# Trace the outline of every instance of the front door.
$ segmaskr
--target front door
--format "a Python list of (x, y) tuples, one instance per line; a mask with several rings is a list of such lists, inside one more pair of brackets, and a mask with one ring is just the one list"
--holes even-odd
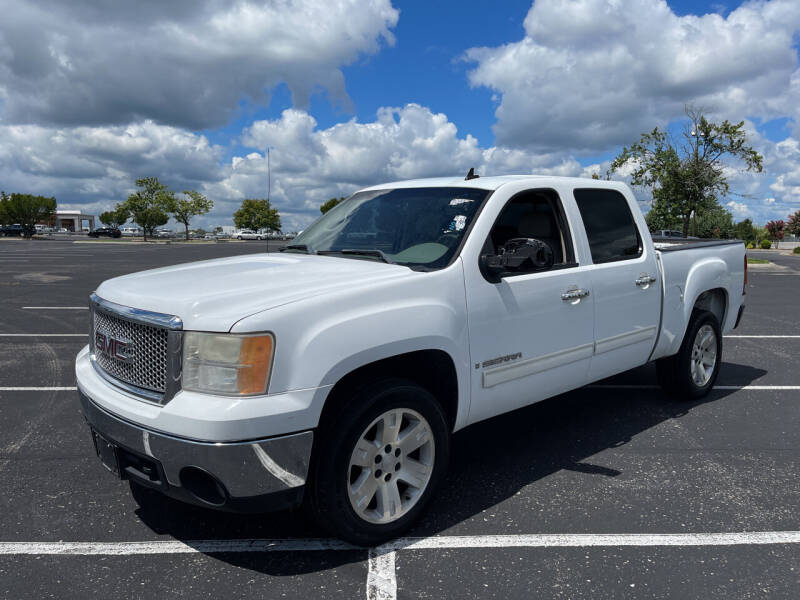
[(472, 379), (471, 422), (491, 417), (580, 386), (586, 382), (593, 351), (594, 299), (590, 291), (590, 273), (578, 268), (573, 244), (558, 194), (553, 190), (528, 190), (513, 196), (501, 211), (484, 245), (484, 253), (496, 254), (510, 238), (535, 238), (548, 244), (554, 252), (555, 265), (544, 273), (521, 270), (504, 274), (499, 282), (493, 283), (474, 265), (465, 265)]

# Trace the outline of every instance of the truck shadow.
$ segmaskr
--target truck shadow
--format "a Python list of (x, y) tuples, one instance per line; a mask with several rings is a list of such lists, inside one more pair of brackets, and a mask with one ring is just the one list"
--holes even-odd
[[(700, 401), (678, 401), (669, 399), (657, 388), (612, 389), (587, 387), (570, 392), (469, 427), (454, 436), (452, 461), (445, 481), (420, 522), (408, 536), (430, 536), (445, 531), (516, 495), (522, 489), (562, 470), (577, 472), (586, 477), (616, 477), (622, 473), (611, 466), (594, 464), (587, 459), (605, 450), (625, 445), (635, 436), (666, 421), (683, 417), (699, 406), (722, 401), (736, 390), (716, 390)], [(137, 516), (156, 533), (169, 535), (180, 540), (327, 537), (301, 510), (262, 515), (239, 515), (223, 513), (183, 504), (137, 486), (131, 486), (138, 505)], [(322, 551), (213, 554), (218, 559), (240, 567), (278, 576), (315, 572), (366, 559), (364, 550), (348, 551)], [(611, 385), (653, 385), (656, 377), (644, 367), (600, 383)], [(735, 372), (738, 386), (765, 376), (766, 371), (745, 365), (726, 363), (725, 372)], [(506, 528), (502, 533), (533, 533)]]

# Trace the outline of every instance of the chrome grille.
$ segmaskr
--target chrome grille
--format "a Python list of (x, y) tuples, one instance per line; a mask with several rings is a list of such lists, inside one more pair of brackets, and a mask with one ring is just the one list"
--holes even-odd
[(95, 307), (93, 311), (93, 350), (99, 331), (113, 338), (130, 342), (128, 349), (129, 357), (127, 361), (121, 361), (95, 349), (94, 354), (97, 365), (110, 376), (130, 385), (165, 394), (167, 383), (168, 339), (169, 329), (136, 322), (99, 310)]

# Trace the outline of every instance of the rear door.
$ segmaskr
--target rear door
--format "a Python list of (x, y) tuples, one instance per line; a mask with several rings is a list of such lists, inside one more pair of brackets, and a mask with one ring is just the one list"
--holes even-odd
[(635, 200), (618, 190), (609, 188), (575, 188), (573, 193), (586, 233), (591, 259), (590, 273), (595, 315), (594, 322), (595, 350), (589, 373), (589, 381), (594, 381), (646, 363), (654, 346), (658, 331), (661, 307), (661, 284), (656, 254), (649, 238), (640, 233), (647, 230), (641, 211), (631, 205)]

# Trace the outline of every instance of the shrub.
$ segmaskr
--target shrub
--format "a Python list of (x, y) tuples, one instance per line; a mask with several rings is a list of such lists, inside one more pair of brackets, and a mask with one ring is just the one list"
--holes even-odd
[(760, 245), (761, 249), (769, 249), (772, 247), (772, 243), (770, 240), (764, 239), (765, 240), (761, 240)]
[(750, 241), (751, 242), (747, 242), (746, 247), (748, 249), (755, 249), (755, 245), (754, 242)]
[(798, 246), (793, 249), (793, 253), (796, 254), (800, 255), (800, 246)]

